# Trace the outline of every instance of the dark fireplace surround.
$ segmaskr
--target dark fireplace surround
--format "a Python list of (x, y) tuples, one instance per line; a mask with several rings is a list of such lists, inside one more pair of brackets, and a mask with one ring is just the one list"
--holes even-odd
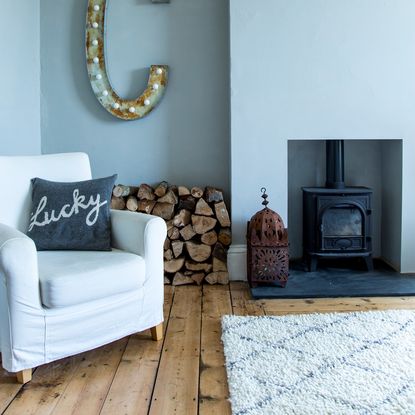
[(364, 259), (368, 270), (373, 270), (372, 253), (372, 239), (371, 228), (372, 206), (372, 190), (367, 187), (355, 187), (345, 186), (344, 179), (344, 140), (326, 140), (326, 187), (303, 187), (303, 243), (304, 257), (307, 262), (309, 271), (316, 271), (318, 260), (322, 258), (355, 258), (360, 257)]

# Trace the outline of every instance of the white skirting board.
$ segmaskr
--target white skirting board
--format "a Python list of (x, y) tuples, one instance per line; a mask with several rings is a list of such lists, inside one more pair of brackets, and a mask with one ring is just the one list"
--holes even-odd
[(246, 261), (246, 257), (247, 249), (245, 244), (236, 245), (234, 244), (230, 246), (228, 253), (228, 259), (227, 259), (229, 275), (230, 280), (236, 281), (247, 280)]

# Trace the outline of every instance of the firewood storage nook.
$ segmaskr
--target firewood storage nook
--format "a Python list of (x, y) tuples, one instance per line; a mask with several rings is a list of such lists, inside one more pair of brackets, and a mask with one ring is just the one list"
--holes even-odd
[(230, 281), (227, 266), (227, 253), (231, 240), (231, 223), (227, 207), (225, 203), (222, 190), (209, 186), (203, 189), (199, 187), (188, 188), (184, 186), (169, 185), (165, 180), (154, 188), (146, 183), (137, 187), (120, 185), (114, 186), (111, 204), (112, 209), (136, 211), (155, 215), (165, 219), (167, 226), (167, 236), (164, 246), (164, 260), (165, 284), (181, 285), (186, 284), (201, 284), (205, 281), (210, 284), (226, 284)]

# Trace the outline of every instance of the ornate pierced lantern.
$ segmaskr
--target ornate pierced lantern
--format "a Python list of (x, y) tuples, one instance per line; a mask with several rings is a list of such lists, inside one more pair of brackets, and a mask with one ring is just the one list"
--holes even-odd
[(247, 263), (248, 281), (251, 287), (255, 287), (260, 283), (265, 283), (277, 285), (285, 287), (288, 278), (289, 272), (288, 233), (280, 216), (275, 212), (267, 207), (268, 203), (267, 199), (266, 188), (261, 189), (262, 194), (264, 209), (256, 213), (247, 224)]

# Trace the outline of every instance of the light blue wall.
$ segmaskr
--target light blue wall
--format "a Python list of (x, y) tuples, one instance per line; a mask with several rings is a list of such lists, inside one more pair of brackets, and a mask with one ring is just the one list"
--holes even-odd
[(110, 0), (107, 24), (107, 53), (109, 72), (114, 88), (125, 97), (135, 97), (143, 91), (147, 82), (147, 68), (152, 64), (168, 64), (170, 68), (170, 81), (166, 94), (159, 107), (144, 119), (130, 122), (122, 121), (111, 116), (98, 104), (90, 86), (85, 65), (84, 48), (84, 36), (87, 1), (71, 0), (41, 0), (41, 29), (42, 149), (44, 153), (84, 151), (90, 155), (94, 176), (101, 176), (119, 172), (119, 182), (131, 184), (146, 182), (154, 183), (162, 179), (179, 184), (196, 185), (212, 184), (228, 190), (229, 174), (229, 81), (228, 6), (225, 0), (172, 0), (170, 4), (156, 5), (149, 0)]
[(21, 155), (40, 154), (41, 143), (40, 132), (40, 100), (39, 96), (40, 86), (39, 22), (39, 0), (2, 0), (0, 15), (0, 48), (2, 59), (0, 70), (0, 78), (2, 83), (0, 105), (0, 155)]
[(403, 272), (415, 271), (415, 220), (413, 216), (415, 164), (413, 160), (415, 153), (415, 52), (415, 2), (411, 0), (360, 0), (338, 1), (316, 0), (230, 0), (231, 30), (231, 174), (233, 235), (235, 243), (243, 244), (247, 219), (260, 208), (260, 187), (267, 186), (272, 206), (287, 222), (288, 168), (287, 143), (289, 139), (353, 138), (358, 139), (403, 139), (403, 150), (401, 268)]

